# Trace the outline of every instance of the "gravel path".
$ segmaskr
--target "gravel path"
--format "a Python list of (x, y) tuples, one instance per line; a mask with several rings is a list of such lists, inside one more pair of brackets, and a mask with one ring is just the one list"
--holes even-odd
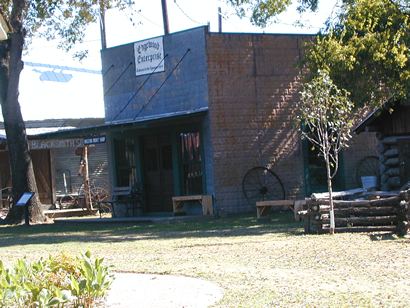
[(131, 273), (116, 273), (115, 278), (110, 291), (106, 300), (106, 307), (153, 307), (157, 308), (188, 307), (207, 307), (215, 303), (221, 299), (223, 295), (223, 291), (219, 286), (214, 283), (200, 279), (180, 276), (139, 274)]

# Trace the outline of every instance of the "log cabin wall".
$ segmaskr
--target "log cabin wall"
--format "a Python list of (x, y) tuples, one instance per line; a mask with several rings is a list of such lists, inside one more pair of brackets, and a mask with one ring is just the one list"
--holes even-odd
[(409, 103), (393, 106), (393, 112), (384, 111), (371, 123), (368, 126), (369, 130), (376, 131), (379, 141), (378, 150), (380, 161), (380, 188), (383, 190), (398, 190), (410, 180), (410, 112), (410, 106)]
[(410, 164), (409, 160), (410, 156), (410, 134), (406, 136), (381, 136), (380, 139), (379, 152), (380, 162), (381, 184), (381, 190), (398, 190), (410, 180), (409, 174)]

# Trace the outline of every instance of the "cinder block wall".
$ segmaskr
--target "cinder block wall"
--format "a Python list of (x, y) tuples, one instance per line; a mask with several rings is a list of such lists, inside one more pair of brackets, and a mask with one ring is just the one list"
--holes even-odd
[(304, 197), (304, 180), (303, 153), (299, 135), (293, 119), (300, 85), (300, 72), (297, 66), (302, 54), (303, 42), (311, 37), (302, 35), (208, 34), (207, 39), (209, 102), (210, 126), (213, 151), (216, 206), (221, 213), (231, 213), (254, 210), (254, 206), (247, 204), (242, 192), (242, 180), (247, 170), (255, 166), (269, 166), (282, 180), (288, 198)]

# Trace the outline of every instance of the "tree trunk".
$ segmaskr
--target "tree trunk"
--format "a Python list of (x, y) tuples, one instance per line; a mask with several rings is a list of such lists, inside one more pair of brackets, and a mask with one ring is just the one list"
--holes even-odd
[[(23, 67), (22, 58), (22, 52), (24, 44), (24, 30), (22, 26), (22, 16), (26, 1), (14, 0), (10, 23), (13, 29), (8, 41), (1, 44), (0, 55), (1, 67), (0, 72), (2, 85), (1, 102), (11, 168), (13, 195), (15, 201), (20, 197), (23, 192), (28, 191), (36, 192), (30, 203), (29, 208), (30, 221), (34, 222), (43, 222), (45, 219), (38, 196), (32, 161), (29, 152), (25, 126), (22, 116), (20, 106), (18, 99), (19, 95), (19, 89), (20, 74)], [(24, 209), (13, 205), (6, 218), (7, 223), (21, 223), (24, 219)]]
[(335, 224), (334, 205), (333, 199), (332, 182), (329, 153), (328, 155), (328, 152), (325, 157), (326, 166), (327, 174), (327, 182), (329, 197), (329, 203), (330, 209), (329, 207), (330, 221), (330, 227), (329, 231), (330, 235), (335, 233)]

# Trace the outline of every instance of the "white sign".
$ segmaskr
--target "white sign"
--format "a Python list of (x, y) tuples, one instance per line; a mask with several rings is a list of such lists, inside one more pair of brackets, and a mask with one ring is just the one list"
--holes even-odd
[(164, 61), (163, 38), (159, 37), (134, 43), (134, 49), (136, 72), (136, 76), (158, 72), (162, 72), (165, 70), (164, 65)]
[(96, 144), (105, 143), (106, 141), (106, 136), (100, 136), (96, 137), (92, 137), (84, 139), (84, 145)]

